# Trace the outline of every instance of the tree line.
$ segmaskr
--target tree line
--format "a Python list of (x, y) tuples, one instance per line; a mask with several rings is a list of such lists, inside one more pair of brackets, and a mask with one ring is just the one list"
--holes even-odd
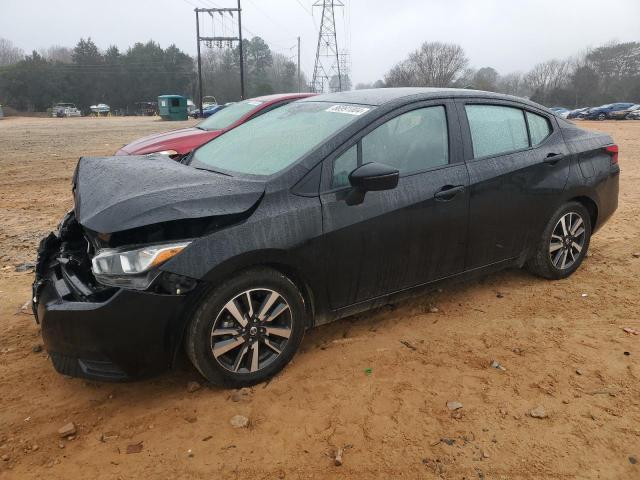
[(447, 87), (468, 88), (491, 91), (525, 97), (548, 106), (554, 105), (572, 107), (592, 106), (619, 101), (640, 103), (640, 42), (610, 43), (589, 50), (577, 56), (566, 59), (553, 59), (536, 65), (527, 73), (517, 72), (501, 75), (493, 67), (469, 68), (469, 60), (460, 45), (437, 42), (425, 42), (405, 59), (389, 70), (384, 77), (384, 81), (379, 80), (374, 84), (358, 84), (355, 88), (367, 88), (373, 86), (401, 87), (406, 86)]
[[(163, 49), (157, 42), (137, 43), (123, 52), (113, 45), (102, 52), (91, 39), (81, 39), (74, 48), (52, 46), (26, 55), (9, 41), (0, 38), (0, 103), (22, 111), (45, 111), (57, 102), (74, 103), (85, 111), (93, 104), (106, 103), (114, 109), (134, 113), (138, 102), (156, 101), (159, 94), (180, 94), (197, 101), (197, 73), (195, 59), (173, 45)], [(243, 41), (246, 97), (250, 97), (272, 93), (297, 91), (297, 67), (291, 60), (281, 54), (272, 51), (259, 36)], [(240, 58), (238, 45), (222, 49), (204, 49), (202, 58), (203, 74), (203, 95), (215, 96), (219, 103), (239, 100), (240, 96), (239, 74)]]
[[(197, 77), (195, 59), (173, 45), (163, 49), (157, 42), (137, 43), (122, 53), (115, 45), (102, 52), (90, 38), (80, 40), (74, 48), (52, 46), (26, 55), (8, 40), (0, 38), (0, 103), (25, 111), (44, 111), (56, 102), (72, 102), (86, 111), (91, 104), (105, 103), (116, 109), (135, 112), (137, 102), (155, 101), (158, 95), (171, 93), (185, 95), (197, 102)], [(554, 59), (535, 65), (528, 73), (515, 72), (502, 75), (491, 67), (471, 68), (465, 52), (459, 45), (436, 42), (425, 42), (405, 59), (390, 69), (382, 79), (370, 84), (360, 83), (355, 88), (418, 86), (471, 88), (527, 97), (542, 104), (570, 107), (592, 106), (617, 101), (640, 102), (640, 42), (608, 43), (567, 59)], [(273, 51), (259, 36), (244, 40), (245, 94), (248, 98), (273, 93), (298, 91), (297, 67), (292, 59)], [(236, 45), (223, 48), (204, 48), (202, 56), (203, 78), (203, 96), (215, 96), (219, 103), (239, 100), (240, 50)], [(303, 74), (300, 83), (303, 91), (308, 90), (307, 78)], [(331, 78), (330, 90), (337, 90), (337, 78)], [(351, 89), (351, 81), (343, 78), (343, 89)]]

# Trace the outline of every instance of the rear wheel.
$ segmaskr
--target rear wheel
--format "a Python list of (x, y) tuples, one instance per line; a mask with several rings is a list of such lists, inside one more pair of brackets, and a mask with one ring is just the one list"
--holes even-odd
[(530, 271), (545, 278), (552, 279), (566, 278), (576, 271), (582, 262), (588, 250), (592, 228), (589, 213), (583, 205), (577, 202), (570, 202), (559, 209), (551, 218), (547, 224), (537, 244), (535, 252), (527, 264)]
[(295, 353), (303, 337), (306, 324), (306, 317), (303, 298), (293, 282), (277, 271), (265, 268), (247, 270), (210, 292), (196, 311), (187, 331), (186, 344), (187, 354), (194, 365), (206, 379), (213, 383), (236, 387), (247, 386), (264, 381), (278, 372), (288, 363)]

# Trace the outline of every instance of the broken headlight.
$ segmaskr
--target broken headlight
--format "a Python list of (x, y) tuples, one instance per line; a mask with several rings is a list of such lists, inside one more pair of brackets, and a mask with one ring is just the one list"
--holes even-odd
[(92, 271), (97, 280), (106, 285), (137, 289), (147, 289), (159, 273), (155, 268), (181, 252), (190, 242), (175, 243), (158, 245), (150, 245), (133, 250), (119, 249), (105, 249), (99, 250), (92, 260)]

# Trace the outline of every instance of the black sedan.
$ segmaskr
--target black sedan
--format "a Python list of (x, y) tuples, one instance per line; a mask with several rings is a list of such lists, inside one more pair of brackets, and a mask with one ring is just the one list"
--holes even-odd
[(47, 349), (56, 369), (63, 374), (108, 380), (125, 380), (154, 373), (170, 366), (182, 348), (202, 375), (212, 382), (235, 386), (255, 384), (277, 373), (292, 359), (307, 329), (424, 291), (443, 281), (520, 266), (546, 279), (560, 279), (571, 275), (583, 262), (592, 235), (614, 213), (618, 202), (618, 149), (609, 135), (585, 131), (536, 104), (519, 98), (477, 91), (446, 89), (380, 89), (331, 94), (305, 99), (267, 113), (202, 146), (179, 164), (163, 156), (81, 158), (73, 179), (74, 207), (39, 247), (33, 303)]

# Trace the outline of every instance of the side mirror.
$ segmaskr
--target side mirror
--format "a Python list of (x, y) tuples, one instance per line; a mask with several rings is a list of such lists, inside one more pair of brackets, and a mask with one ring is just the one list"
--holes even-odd
[(362, 165), (350, 173), (349, 178), (350, 184), (357, 189), (364, 192), (369, 191), (378, 191), (394, 189), (397, 186), (399, 178), (399, 171), (396, 169), (387, 165), (373, 162)]

